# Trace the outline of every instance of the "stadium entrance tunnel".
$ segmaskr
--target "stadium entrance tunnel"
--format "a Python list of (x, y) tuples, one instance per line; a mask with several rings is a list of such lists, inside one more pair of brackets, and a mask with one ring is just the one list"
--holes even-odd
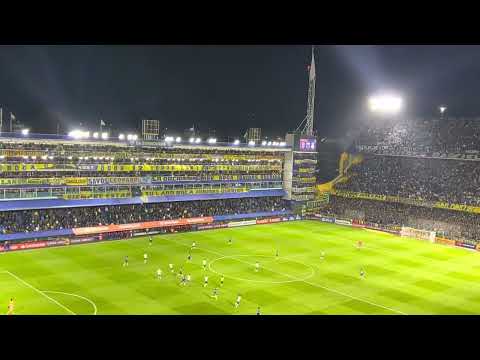
[[(305, 281), (315, 275), (315, 270), (312, 266), (304, 263), (298, 260), (288, 259), (288, 257), (278, 257), (270, 255), (232, 255), (216, 258), (209, 263), (209, 268), (212, 272), (235, 280), (260, 283), (277, 284)], [(258, 272), (256, 265), (258, 261)]]

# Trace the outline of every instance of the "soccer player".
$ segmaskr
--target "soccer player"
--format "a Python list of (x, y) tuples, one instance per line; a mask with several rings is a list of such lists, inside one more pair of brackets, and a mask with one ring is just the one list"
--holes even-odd
[(260, 309), (259, 305), (257, 308), (256, 315), (261, 315)]
[(230, 237), (228, 241), (228, 244), (231, 245), (232, 243), (232, 238)]
[(214, 287), (212, 297), (216, 299), (214, 300), (218, 300), (218, 290), (219, 289), (215, 288)]
[(191, 262), (192, 258), (192, 256), (190, 252), (187, 257), (187, 260)]
[(202, 261), (203, 268), (204, 272), (206, 270), (207, 262), (205, 259)]
[(277, 248), (276, 253), (276, 258), (278, 261), (279, 256), (279, 252)]
[(321, 251), (320, 258), (322, 260), (324, 260), (325, 254), (325, 252), (323, 251)]
[(191, 276), (189, 273), (186, 277), (188, 283), (192, 282), (191, 281)]
[(255, 265), (255, 272), (258, 272), (260, 268), (260, 265), (258, 261), (257, 261)]
[(12, 298), (11, 297), (8, 307), (7, 315), (13, 315), (14, 309), (14, 299)]
[(149, 234), (149, 245), (151, 246), (152, 245), (152, 241), (153, 241), (151, 236)]
[(125, 256), (123, 265), (124, 267), (128, 266), (129, 262), (128, 256)]
[(195, 240), (192, 244), (191, 249), (195, 249), (196, 248), (196, 244)]
[(238, 293), (237, 298), (235, 304), (235, 308), (238, 308), (240, 304), (241, 299), (241, 295), (239, 294)]
[(161, 279), (162, 277), (162, 270), (159, 268), (156, 273), (158, 279)]
[(220, 286), (222, 287), (224, 283), (224, 277), (222, 274), (220, 281)]
[(171, 273), (174, 273), (173, 264), (170, 263), (169, 266), (169, 270), (170, 268)]
[(144, 256), (144, 264), (147, 264), (148, 258), (148, 254), (146, 253), (145, 252), (143, 258)]
[(360, 271), (360, 276), (363, 280), (365, 277), (365, 272), (363, 268), (361, 268)]
[(207, 287), (208, 283), (208, 276), (205, 276), (204, 279), (204, 287)]
[(181, 284), (184, 286), (186, 286), (187, 279), (185, 275), (182, 275)]
[(181, 278), (182, 277), (184, 276), (183, 271), (183, 270), (181, 267), (178, 274)]
[(360, 239), (357, 243), (357, 248), (360, 249), (362, 248), (363, 244), (363, 243)]

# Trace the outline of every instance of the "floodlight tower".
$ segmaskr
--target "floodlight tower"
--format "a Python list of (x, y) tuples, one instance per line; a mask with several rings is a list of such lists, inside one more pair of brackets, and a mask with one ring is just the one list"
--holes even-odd
[(302, 131), (302, 134), (310, 136), (313, 136), (314, 116), (315, 94), (316, 75), (315, 68), (314, 50), (314, 46), (312, 46), (312, 53), (311, 64), (309, 68), (309, 79), (308, 102), (305, 126)]
[(441, 105), (440, 107), (439, 105), (440, 117), (442, 119), (444, 118), (444, 114), (447, 109), (448, 108), (444, 105)]

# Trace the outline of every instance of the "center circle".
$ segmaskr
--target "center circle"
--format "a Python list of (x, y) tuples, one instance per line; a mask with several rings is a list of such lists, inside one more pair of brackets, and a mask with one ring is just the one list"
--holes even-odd
[[(250, 282), (274, 284), (280, 284), (304, 281), (314, 276), (315, 270), (312, 266), (299, 261), (293, 260), (283, 257), (277, 257), (269, 255), (230, 255), (228, 256), (222, 256), (213, 260), (208, 264), (209, 270), (218, 275), (231, 279)], [(243, 265), (248, 266), (248, 270), (243, 269), (243, 271), (251, 271), (252, 273), (252, 278), (247, 278), (241, 274), (240, 276), (229, 274), (229, 271), (218, 271), (219, 264), (223, 261), (225, 263), (233, 261), (243, 264)], [(257, 274), (255, 271), (255, 266), (256, 258), (269, 258), (274, 260), (269, 262), (265, 265), (259, 261), (260, 267), (259, 273), (265, 278), (265, 273), (270, 273), (274, 276), (278, 276), (286, 278), (288, 280), (282, 280), (254, 279), (253, 274)], [(279, 264), (291, 264), (286, 267), (294, 267), (298, 268), (299, 265), (309, 272), (296, 275), (286, 271), (278, 270)], [(243, 258), (250, 258), (254, 261), (243, 260)], [(217, 264), (215, 267), (212, 265)]]

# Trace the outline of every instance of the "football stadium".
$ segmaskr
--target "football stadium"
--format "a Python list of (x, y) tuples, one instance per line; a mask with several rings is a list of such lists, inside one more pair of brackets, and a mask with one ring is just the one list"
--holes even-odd
[(0, 133), (0, 298), (2, 314), (25, 315), (468, 315), (480, 313), (480, 201), (478, 196), (480, 119), (438, 118), (423, 120), (389, 115), (400, 110), (402, 102), (395, 98), (370, 98), (371, 111), (386, 117), (363, 127), (335, 160), (335, 177), (323, 183), (318, 180), (321, 139), (314, 131), (315, 59), (312, 51), (308, 82), (307, 116), (297, 129), (281, 137), (264, 139), (254, 127), (244, 137), (224, 140), (196, 133), (194, 128), (189, 134), (162, 133), (157, 120), (142, 120), (142, 134), (103, 129), (103, 120), (98, 130), (76, 128), (65, 134), (38, 134), (18, 125)]

